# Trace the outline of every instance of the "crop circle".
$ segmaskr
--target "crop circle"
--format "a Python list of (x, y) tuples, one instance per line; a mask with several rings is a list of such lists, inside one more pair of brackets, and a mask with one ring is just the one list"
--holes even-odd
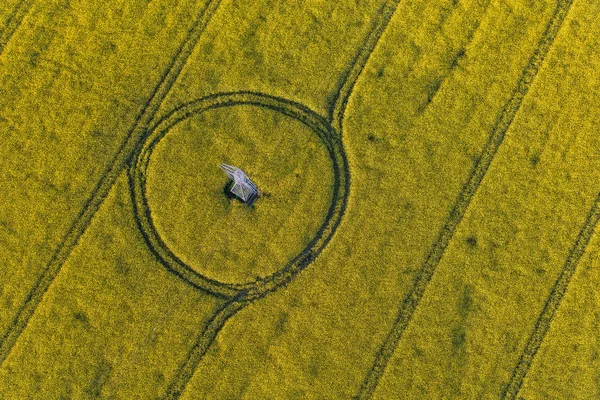
[[(338, 225), (345, 209), (349, 185), (348, 167), (345, 154), (338, 134), (327, 121), (303, 105), (280, 98), (253, 92), (239, 92), (212, 95), (182, 105), (163, 118), (151, 129), (147, 133), (136, 150), (129, 172), (131, 190), (137, 223), (149, 247), (168, 269), (194, 286), (221, 297), (245, 299), (256, 297), (273, 290), (291, 280), (295, 275), (312, 262), (329, 241)], [(223, 282), (200, 272), (184, 261), (166, 242), (157, 229), (149, 203), (147, 189), (147, 171), (150, 157), (157, 145), (173, 127), (192, 116), (203, 114), (208, 110), (237, 106), (241, 105), (260, 107), (274, 111), (297, 120), (316, 134), (324, 148), (330, 161), (333, 174), (333, 184), (331, 200), (325, 217), (315, 234), (309, 241), (305, 248), (280, 268), (268, 276), (258, 277), (253, 281), (241, 283)]]

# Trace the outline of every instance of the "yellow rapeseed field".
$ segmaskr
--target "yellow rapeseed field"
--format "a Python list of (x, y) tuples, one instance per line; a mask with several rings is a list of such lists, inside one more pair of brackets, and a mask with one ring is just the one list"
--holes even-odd
[[(114, 0), (2, 0), (0, 10), (0, 399), (600, 399), (600, 238), (594, 233), (600, 214), (600, 0)], [(262, 191), (251, 208), (232, 196), (220, 162), (241, 167)]]

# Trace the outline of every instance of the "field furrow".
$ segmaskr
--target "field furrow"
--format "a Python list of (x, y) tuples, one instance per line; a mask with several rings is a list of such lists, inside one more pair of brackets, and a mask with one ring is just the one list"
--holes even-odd
[(592, 237), (589, 245), (576, 268), (566, 292), (538, 349), (525, 377), (518, 396), (527, 399), (548, 398), (594, 399), (600, 397), (600, 388), (598, 384), (598, 371), (600, 367), (598, 355), (598, 339), (600, 335), (598, 287), (600, 274), (598, 261), (600, 260), (598, 236), (596, 232)]
[(194, 344), (186, 358), (169, 384), (164, 399), (172, 399), (179, 398), (185, 390), (186, 386), (196, 370), (202, 358), (206, 353), (229, 318), (233, 316), (245, 306), (245, 303), (232, 301), (227, 303), (213, 315), (202, 332), (202, 334)]
[(213, 29), (209, 28), (198, 46), (202, 56), (182, 74), (181, 82), (168, 97), (164, 110), (168, 111), (188, 101), (221, 92), (251, 91), (284, 98), (299, 102), (320, 115), (326, 116), (339, 88), (339, 84), (356, 57), (358, 51), (391, 2), (387, 0), (369, 0), (358, 4), (343, 2), (333, 3), (323, 0), (316, 0), (307, 6), (287, 1), (278, 2), (274, 4), (261, 2), (244, 6), (235, 2), (222, 5), (224, 10), (215, 20)]
[(0, 7), (0, 56), (3, 52), (7, 44), (21, 24), (25, 16), (29, 11), (34, 1), (35, 0), (21, 0), (17, 1), (9, 0), (4, 2)]
[(375, 19), (373, 26), (367, 36), (365, 41), (361, 44), (356, 55), (348, 67), (341, 76), (339, 81), (329, 108), (329, 119), (336, 130), (341, 133), (344, 116), (348, 101), (356, 84), (374, 50), (398, 6), (399, 0), (392, 0), (383, 4), (378, 16)]
[[(600, 193), (596, 198), (563, 266), (559, 276), (553, 286), (526, 345), (513, 372), (510, 380), (504, 391), (504, 398), (516, 398), (527, 374), (548, 332), (569, 287), (575, 285), (573, 289), (586, 298), (594, 295), (593, 284), (579, 282), (570, 284), (579, 266), (586, 251), (591, 255), (594, 254), (594, 248), (587, 250), (588, 245), (597, 227), (600, 216)], [(583, 65), (571, 66), (573, 72), (587, 81), (582, 84), (582, 90), (593, 94), (585, 99), (585, 103), (595, 103), (599, 100), (600, 94), (595, 88), (600, 87), (600, 80), (589, 78), (591, 70), (595, 70), (600, 62), (600, 53), (598, 49), (598, 42), (599, 26), (593, 22), (593, 15), (598, 15), (600, 3), (580, 4), (581, 9), (577, 10), (581, 18), (576, 32), (584, 50), (575, 56)], [(565, 397), (576, 398), (592, 398), (598, 395), (597, 390), (590, 386), (588, 379), (584, 389), (569, 394), (565, 393)], [(546, 397), (553, 391), (575, 389), (573, 384), (561, 386), (553, 384), (549, 387), (539, 386), (540, 390), (544, 392)], [(592, 117), (594, 112), (590, 110), (587, 126), (591, 132), (597, 126), (600, 119)], [(545, 360), (540, 362), (551, 372), (554, 367)], [(571, 367), (580, 368), (589, 374), (589, 369), (571, 362)], [(582, 343), (589, 343), (594, 334), (590, 334), (587, 338), (583, 338)], [(591, 27), (585, 30), (585, 36), (581, 35), (581, 25)], [(596, 178), (600, 176), (600, 171), (594, 171), (589, 174)], [(594, 316), (596, 312), (594, 305), (587, 313)], [(591, 257), (587, 264), (588, 269), (595, 259)], [(554, 379), (559, 379), (560, 375), (549, 374)], [(589, 353), (582, 358), (590, 357)], [(589, 307), (581, 307), (583, 311)], [(580, 319), (586, 321), (590, 317)], [(528, 387), (531, 392), (532, 385)], [(563, 361), (557, 364), (563, 365)], [(552, 396), (556, 397), (556, 391)]]
[(552, 288), (541, 313), (536, 322), (535, 328), (528, 341), (523, 351), (513, 372), (509, 382), (503, 390), (503, 397), (507, 399), (512, 399), (516, 398), (534, 359), (550, 327), (550, 325), (563, 298), (579, 262), (596, 228), (600, 215), (600, 197), (597, 197), (590, 211), (583, 227), (580, 231), (574, 245), (569, 254), (561, 272), (556, 282)]

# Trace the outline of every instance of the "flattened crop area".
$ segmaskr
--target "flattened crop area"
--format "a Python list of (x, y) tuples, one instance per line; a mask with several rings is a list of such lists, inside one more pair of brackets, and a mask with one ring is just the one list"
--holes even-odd
[[(600, 212), (600, 0), (369, 0), (365, 1), (211, 0), (6, 0), (0, 6), (0, 263), (0, 399), (87, 399), (382, 399), (412, 398), (599, 399), (600, 350), (599, 239), (596, 229)], [(251, 208), (231, 196), (220, 162), (241, 167), (262, 193)]]

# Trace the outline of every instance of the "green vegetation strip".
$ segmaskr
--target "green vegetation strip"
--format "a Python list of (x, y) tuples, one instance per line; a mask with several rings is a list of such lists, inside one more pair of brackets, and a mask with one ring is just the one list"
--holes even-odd
[(18, 28), (21, 24), (25, 16), (29, 11), (31, 7), (34, 2), (33, 0), (21, 0), (15, 7), (9, 16), (4, 26), (0, 30), (0, 55), (2, 54), (7, 44), (10, 40)]
[(560, 0), (542, 36), (534, 53), (523, 71), (511, 96), (503, 108), (495, 123), (490, 136), (476, 165), (470, 175), (444, 225), (426, 260), (420, 269), (411, 290), (404, 299), (390, 331), (375, 358), (373, 365), (367, 374), (355, 398), (366, 399), (371, 397), (387, 365), (414, 313), (423, 295), (432, 276), (467, 209), (474, 195), (482, 181), (494, 157), (517, 113), (536, 76), (565, 19), (573, 0)]
[(0, 344), (0, 365), (5, 360), (56, 276), (87, 227), (139, 144), (161, 105), (186, 64), (207, 24), (219, 6), (220, 0), (210, 0), (200, 12), (187, 34), (186, 38), (167, 67), (157, 85), (137, 116), (124, 142), (89, 198), (73, 223), (67, 234), (22, 304), (11, 324), (3, 335)]
[(522, 385), (524, 379), (549, 329), (551, 323), (574, 274), (577, 266), (593, 234), (597, 224), (600, 219), (600, 193), (594, 203), (587, 217), (585, 224), (579, 233), (574, 245), (571, 249), (559, 277), (552, 288), (549, 296), (537, 321), (533, 332), (529, 339), (521, 356), (512, 374), (511, 380), (506, 386), (502, 397), (505, 399), (515, 399)]

